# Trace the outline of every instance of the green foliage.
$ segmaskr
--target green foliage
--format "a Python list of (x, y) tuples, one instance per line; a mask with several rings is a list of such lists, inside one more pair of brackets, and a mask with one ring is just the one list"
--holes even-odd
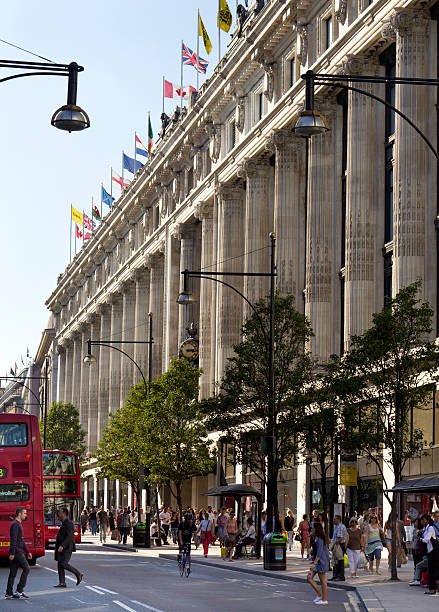
[[(265, 455), (261, 443), (261, 436), (266, 429), (269, 413), (269, 385), (268, 338), (270, 309), (268, 300), (260, 300), (255, 306), (256, 310), (244, 324), (242, 330), (243, 341), (234, 347), (235, 355), (230, 359), (221, 384), (221, 393), (215, 400), (211, 399), (206, 403), (210, 428), (224, 432), (225, 439), (235, 446), (237, 460), (265, 483)], [(275, 342), (274, 363), (275, 413), (276, 417), (275, 432), (275, 474), (293, 459), (296, 452), (305, 400), (304, 389), (311, 379), (312, 363), (304, 345), (313, 334), (308, 320), (295, 309), (293, 296), (275, 296), (275, 314), (274, 337)]]
[[(73, 451), (79, 454), (80, 459), (83, 458), (86, 450), (85, 439), (86, 435), (80, 424), (78, 411), (72, 403), (53, 402), (47, 413), (46, 440), (46, 450), (52, 450), (57, 449), (67, 451)], [(41, 437), (43, 438), (44, 422), (42, 419), (40, 426)]]

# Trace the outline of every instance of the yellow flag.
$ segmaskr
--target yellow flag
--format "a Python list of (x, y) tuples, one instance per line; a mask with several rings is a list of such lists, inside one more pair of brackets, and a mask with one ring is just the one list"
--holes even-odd
[(203, 37), (204, 46), (207, 53), (209, 55), (212, 49), (212, 45), (206, 29), (200, 15), (199, 20), (199, 35)]
[(220, 0), (220, 7), (218, 17), (218, 22), (219, 26), (223, 31), (228, 32), (232, 24), (232, 15), (226, 0)]
[(71, 209), (71, 216), (72, 220), (82, 226), (83, 224), (83, 214), (76, 209), (72, 206)]

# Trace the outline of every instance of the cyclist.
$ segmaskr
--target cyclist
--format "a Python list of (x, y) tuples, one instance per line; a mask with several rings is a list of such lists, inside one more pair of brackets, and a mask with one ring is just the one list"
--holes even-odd
[(181, 560), (181, 553), (186, 549), (188, 557), (190, 558), (191, 548), (191, 542), (194, 534), (197, 530), (197, 528), (193, 521), (192, 513), (186, 513), (184, 516), (184, 521), (181, 522), (178, 527), (178, 534), (179, 554), (178, 559)]

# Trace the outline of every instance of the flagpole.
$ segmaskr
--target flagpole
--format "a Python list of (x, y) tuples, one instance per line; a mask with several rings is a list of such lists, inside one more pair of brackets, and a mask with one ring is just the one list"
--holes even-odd
[[(110, 185), (110, 195), (112, 199), (112, 190), (113, 188), (112, 186), (113, 182), (113, 178), (112, 173), (113, 175), (112, 167), (110, 167), (111, 176)], [(111, 204), (112, 202), (112, 201), (111, 199)]]
[(180, 92), (180, 108), (182, 111), (183, 101), (183, 59), (182, 54), (183, 44), (183, 40), (181, 41), (180, 54), (181, 67)]
[(82, 231), (83, 244), (84, 246), (84, 237), (85, 233), (84, 229), (85, 231), (84, 224), (84, 209), (83, 212), (83, 233)]
[[(162, 91), (162, 113), (166, 112), (165, 111), (165, 76), (163, 76)], [(148, 125), (148, 131), (147, 129), (148, 134), (147, 138), (147, 142), (148, 144), (149, 134), (149, 122)], [(149, 117), (149, 112), (148, 115)]]
[(124, 151), (122, 151), (122, 183), (121, 187), (122, 193), (123, 195), (124, 189)]
[(92, 195), (91, 212), (91, 217), (92, 228), (91, 230), (93, 234), (94, 221), (93, 220), (93, 210), (94, 200)]
[[(147, 135), (147, 143), (148, 159), (150, 162), (150, 155), (152, 151), (150, 152), (149, 148), (150, 148), (149, 138), (150, 138), (149, 132), (150, 120), (150, 111), (148, 111), (148, 116)], [(164, 107), (164, 99), (163, 101), (163, 109)]]
[(103, 184), (101, 181), (101, 204), (100, 208), (101, 216), (101, 221), (103, 217)]
[(198, 8), (197, 28), (197, 92), (198, 94), (199, 86), (199, 40), (200, 32), (199, 28), (200, 20), (200, 12)]
[(71, 207), (70, 224), (70, 264), (72, 260), (72, 205), (71, 203)]
[(221, 59), (221, 35), (220, 20), (221, 0), (218, 0), (218, 14), (217, 18), (218, 30), (218, 63), (220, 63)]
[(135, 133), (135, 140), (134, 157), (134, 162), (135, 160), (134, 166), (135, 172), (137, 169), (136, 152), (136, 131)]

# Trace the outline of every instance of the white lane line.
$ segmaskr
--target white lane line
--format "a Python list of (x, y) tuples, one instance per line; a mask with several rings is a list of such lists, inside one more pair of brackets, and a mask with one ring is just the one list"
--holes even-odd
[(137, 605), (139, 605), (153, 612), (162, 612), (162, 611), (153, 607), (143, 603), (136, 600), (130, 600), (131, 602)]
[[(52, 569), (45, 566), (43, 566), (45, 570), (46, 569), (47, 570), (55, 573), (58, 574), (57, 570)], [(70, 577), (66, 575), (65, 577), (69, 580), (76, 583), (76, 579)]]
[(117, 600), (113, 600), (113, 604), (114, 603), (124, 609), (130, 612), (135, 612), (137, 611)]
[(118, 595), (118, 593), (100, 586), (98, 585), (94, 585), (94, 588), (99, 589), (107, 593), (115, 595)]
[(92, 586), (86, 586), (86, 588), (102, 596), (104, 595), (104, 593), (96, 588), (95, 588)]

